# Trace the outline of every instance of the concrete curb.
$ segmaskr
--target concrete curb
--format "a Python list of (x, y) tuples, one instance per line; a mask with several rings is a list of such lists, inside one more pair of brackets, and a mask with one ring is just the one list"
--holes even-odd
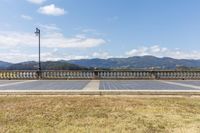
[(159, 91), (151, 90), (99, 90), (95, 91), (91, 90), (83, 91), (85, 90), (28, 90), (30, 91), (24, 90), (1, 90), (0, 93), (0, 95), (178, 95), (191, 96), (193, 95), (200, 96), (200, 92), (199, 90), (195, 91), (190, 91), (192, 90), (187, 91), (183, 90), (176, 91), (172, 90), (157, 90)]

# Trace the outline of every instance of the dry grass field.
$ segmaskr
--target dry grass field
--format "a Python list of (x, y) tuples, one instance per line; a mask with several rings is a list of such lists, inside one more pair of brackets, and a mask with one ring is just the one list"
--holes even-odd
[(181, 133), (200, 133), (200, 98), (182, 97), (162, 97), (140, 96), (0, 96), (0, 133), (8, 132), (19, 133), (25, 132), (44, 133), (67, 133), (65, 132), (74, 133), (80, 132), (87, 133), (109, 133), (113, 132), (122, 133), (126, 132), (151, 133), (161, 132), (168, 133), (174, 132)]

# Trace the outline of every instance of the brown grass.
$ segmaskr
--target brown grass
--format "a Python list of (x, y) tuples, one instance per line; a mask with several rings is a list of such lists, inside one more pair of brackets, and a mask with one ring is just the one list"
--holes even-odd
[(41, 133), (45, 132), (49, 133), (53, 133), (57, 132), (62, 133), (68, 132), (73, 133), (81, 132), (86, 133), (105, 133), (116, 132), (120, 133), (129, 132), (142, 132), (147, 133), (164, 132), (168, 133), (174, 132), (187, 133), (200, 133), (200, 98), (178, 97), (180, 98), (166, 97), (145, 97), (123, 96), (0, 96), (0, 132), (34, 132)]

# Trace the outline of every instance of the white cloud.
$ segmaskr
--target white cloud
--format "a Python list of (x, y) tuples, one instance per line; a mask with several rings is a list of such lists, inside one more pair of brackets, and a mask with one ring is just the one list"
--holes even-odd
[[(61, 33), (61, 29), (54, 24), (46, 24), (48, 25), (41, 24), (37, 24), (41, 30), (41, 44), (43, 51), (41, 56), (43, 61), (51, 60), (55, 61), (56, 60), (64, 60), (79, 59), (100, 58), (106, 58), (110, 57), (108, 53), (106, 52), (98, 51), (100, 52), (88, 52), (80, 54), (75, 54), (67, 52), (59, 51), (61, 49), (65, 48), (69, 48), (82, 51), (83, 49), (90, 48), (97, 47), (105, 44), (107, 41), (102, 38), (98, 37), (92, 37), (88, 35), (83, 34), (82, 32), (71, 37), (66, 37)], [(35, 36), (34, 31), (30, 33), (28, 32), (5, 31), (0, 31), (0, 47), (5, 50), (1, 50), (0, 55), (0, 60), (8, 61), (17, 63), (18, 62), (34, 60), (37, 61), (38, 59), (37, 49), (38, 45), (38, 38)], [(32, 54), (32, 53), (36, 53), (37, 54)]]
[(30, 20), (34, 19), (30, 16), (22, 14), (21, 17), (22, 18), (26, 20)]
[(47, 0), (26, 0), (28, 1), (35, 4), (41, 4), (45, 2)]
[(62, 30), (54, 24), (49, 24), (43, 25), (45, 24), (39, 24), (39, 27), (46, 32), (58, 31)]
[[(110, 58), (113, 56), (108, 56), (110, 55), (106, 52), (98, 52), (83, 54), (82, 55), (72, 54), (62, 53), (57, 49), (56, 48), (51, 51), (41, 53), (41, 60), (44, 61), (51, 61), (66, 60), (70, 60), (87, 59), (98, 58), (105, 59)], [(10, 52), (2, 53), (1, 51), (0, 56), (0, 60), (2, 61), (6, 61), (15, 63), (27, 61), (38, 61), (38, 57), (37, 50), (35, 54), (25, 53), (19, 50), (12, 50), (12, 49), (8, 51)]]
[(38, 11), (38, 12), (42, 14), (49, 15), (58, 16), (63, 15), (67, 13), (63, 8), (56, 7), (54, 4), (50, 4), (52, 5), (47, 5), (39, 8)]
[[(27, 61), (38, 61), (38, 54), (30, 54), (19, 52), (10, 52), (8, 53), (0, 53), (0, 60), (9, 61), (7, 62), (17, 63)], [(49, 52), (44, 52), (46, 53), (41, 53), (42, 61), (46, 61), (50, 60), (54, 61), (62, 59), (61, 58), (56, 56)]]
[(95, 52), (92, 54), (92, 58), (98, 58), (105, 59), (112, 58), (114, 56), (110, 56), (108, 52)]
[(135, 49), (133, 49), (125, 53), (125, 55), (130, 57), (131, 56), (139, 56), (150, 55), (160, 57), (170, 57), (178, 59), (200, 59), (200, 51), (185, 51), (178, 49), (171, 49), (163, 47), (157, 46), (159, 45), (153, 45), (155, 46), (146, 47), (142, 47)]
[(47, 36), (43, 39), (43, 43), (47, 45), (44, 46), (49, 47), (50, 47), (54, 48), (52, 47), (67, 48), (87, 48), (96, 47), (106, 43), (107, 42), (103, 39), (99, 38), (90, 38), (84, 37), (86, 38), (80, 37), (82, 38), (78, 37), (66, 38), (61, 34), (56, 34)]
[[(9, 62), (16, 63), (27, 61), (38, 61), (38, 54), (36, 53), (37, 54), (32, 54), (24, 53), (19, 51), (15, 51), (11, 50), (10, 52), (4, 53), (0, 53), (0, 59), (1, 61), (5, 61)], [(92, 57), (88, 55), (68, 55), (64, 53), (57, 54), (59, 53), (56, 53), (60, 51), (54, 52), (56, 51), (51, 51), (53, 52), (42, 52), (41, 55), (41, 60), (44, 61), (50, 61), (67, 60), (71, 60), (84, 59), (88, 59)]]
[(35, 41), (37, 41), (33, 34), (29, 33), (22, 33), (10, 31), (1, 31), (0, 34), (0, 44), (2, 48), (10, 48), (18, 46), (31, 46), (32, 44), (32, 47), (35, 43)]
[[(90, 48), (99, 46), (105, 44), (106, 42), (104, 39), (95, 37), (89, 37), (82, 35), (83, 36), (77, 35), (76, 35), (72, 37), (66, 37), (60, 32), (56, 26), (52, 26), (46, 25), (48, 26), (43, 25), (43, 27), (47, 28), (49, 31), (42, 30), (42, 32), (41, 43), (42, 47), (51, 48)], [(34, 34), (34, 33), (21, 32), (5, 31), (1, 31), (0, 34), (0, 44), (2, 48), (22, 47), (36, 47), (37, 42), (37, 38)]]
[(99, 32), (98, 31), (94, 29), (90, 29), (86, 28), (87, 29), (81, 29), (81, 32), (85, 34), (89, 34), (97, 36), (105, 36), (107, 34)]
[[(46, 61), (53, 60), (51, 61), (61, 60), (88, 59), (95, 58), (99, 58), (104, 59), (117, 57), (118, 58), (122, 58), (132, 56), (136, 56), (151, 55), (159, 57), (170, 57), (180, 59), (200, 59), (200, 51), (183, 51), (179, 49), (173, 49), (163, 48), (157, 45), (148, 47), (143, 47), (136, 49), (134, 49), (126, 53), (126, 55), (122, 56), (113, 56), (106, 52), (102, 51), (86, 53), (78, 54), (69, 54), (69, 52), (61, 52), (58, 48), (54, 48), (50, 50), (52, 51), (42, 52), (41, 57), (42, 61)], [(35, 54), (31, 54), (27, 52), (14, 49), (17, 47), (12, 47), (14, 48), (10, 48), (8, 52), (0, 52), (0, 60), (12, 62), (16, 63), (19, 62), (26, 61), (30, 61), (34, 60), (37, 61), (38, 59), (38, 57), (37, 50)]]

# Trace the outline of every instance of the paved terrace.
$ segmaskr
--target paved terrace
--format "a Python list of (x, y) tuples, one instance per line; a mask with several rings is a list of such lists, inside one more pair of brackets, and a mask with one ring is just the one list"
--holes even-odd
[(48, 93), (71, 94), (125, 94), (146, 93), (151, 94), (151, 93), (155, 94), (159, 93), (160, 94), (173, 94), (179, 92), (179, 93), (183, 93), (192, 94), (190, 93), (200, 94), (200, 81), (198, 80), (0, 80), (0, 92), (1, 94), (20, 93)]

